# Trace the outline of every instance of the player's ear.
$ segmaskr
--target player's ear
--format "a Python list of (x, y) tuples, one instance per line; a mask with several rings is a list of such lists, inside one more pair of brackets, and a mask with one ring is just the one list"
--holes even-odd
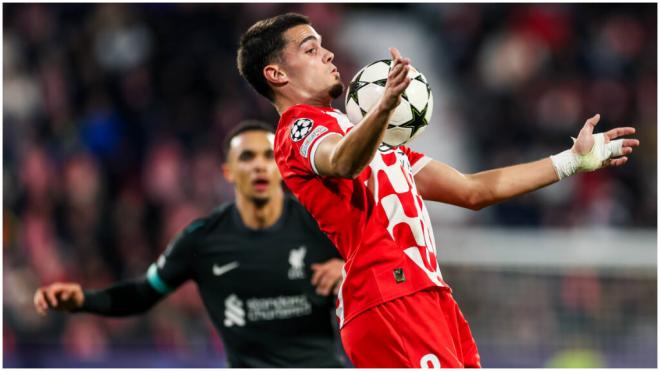
[(230, 165), (226, 162), (221, 165), (221, 169), (223, 176), (227, 182), (233, 184), (235, 180), (232, 170), (231, 165)]
[(271, 84), (277, 86), (282, 86), (288, 82), (288, 76), (284, 70), (282, 69), (280, 65), (276, 64), (270, 64), (265, 66), (263, 70), (263, 74), (266, 80)]

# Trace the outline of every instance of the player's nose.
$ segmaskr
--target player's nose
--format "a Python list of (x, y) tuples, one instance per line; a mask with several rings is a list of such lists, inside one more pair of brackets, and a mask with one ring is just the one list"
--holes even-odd
[(266, 170), (268, 165), (268, 161), (265, 157), (259, 156), (258, 155), (253, 163), (253, 169), (258, 172), (262, 172)]
[(326, 53), (324, 57), (324, 61), (325, 63), (329, 63), (333, 61), (334, 59), (334, 53), (326, 49), (325, 48)]

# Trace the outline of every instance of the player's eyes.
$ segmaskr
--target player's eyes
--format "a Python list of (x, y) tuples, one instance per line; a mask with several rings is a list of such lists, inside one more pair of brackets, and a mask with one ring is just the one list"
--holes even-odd
[(249, 161), (254, 158), (254, 153), (248, 152), (244, 152), (239, 155), (239, 161)]
[(317, 49), (314, 47), (314, 48), (309, 49), (305, 52), (308, 54), (312, 54), (315, 53)]
[(274, 153), (273, 151), (269, 151), (265, 153), (265, 157), (268, 159), (273, 159), (274, 157)]

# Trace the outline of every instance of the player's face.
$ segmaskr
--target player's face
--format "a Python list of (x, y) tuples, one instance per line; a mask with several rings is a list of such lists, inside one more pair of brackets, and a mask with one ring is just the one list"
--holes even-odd
[(257, 203), (265, 203), (277, 192), (281, 189), (281, 178), (274, 157), (273, 147), (274, 134), (264, 131), (248, 131), (238, 135), (231, 140), (226, 162), (223, 168), (225, 178), (234, 185), (238, 196), (244, 197)]
[(283, 68), (287, 75), (289, 85), (299, 93), (311, 98), (338, 98), (343, 91), (343, 85), (336, 67), (332, 62), (334, 58), (334, 53), (322, 47), (322, 38), (310, 25), (298, 25), (286, 31), (284, 35), (286, 46), (282, 52)]

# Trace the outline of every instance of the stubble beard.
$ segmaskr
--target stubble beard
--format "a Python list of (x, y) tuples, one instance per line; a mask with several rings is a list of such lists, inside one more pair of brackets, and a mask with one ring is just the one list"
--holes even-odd
[(338, 82), (331, 87), (329, 91), (329, 96), (333, 99), (339, 98), (338, 97), (342, 94), (344, 90), (344, 86), (342, 82)]
[(258, 209), (260, 209), (264, 207), (269, 203), (270, 199), (271, 198), (267, 196), (263, 197), (253, 196), (251, 199), (251, 201), (255, 206)]

